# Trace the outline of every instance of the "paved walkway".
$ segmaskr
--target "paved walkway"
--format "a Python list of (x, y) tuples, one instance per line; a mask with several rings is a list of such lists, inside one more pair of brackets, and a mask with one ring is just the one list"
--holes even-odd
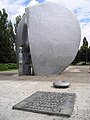
[[(0, 120), (90, 120), (90, 74), (88, 70), (89, 67), (87, 66), (69, 66), (61, 75), (47, 76), (24, 76), (19, 77), (16, 71), (10, 72), (12, 71), (6, 72), (0, 72)], [(59, 116), (55, 116), (42, 114), (35, 113), (22, 111), (18, 110), (12, 110), (12, 106), (24, 99), (28, 97), (32, 94), (40, 90), (40, 91), (59, 92), (63, 92), (76, 93), (76, 100), (73, 112), (71, 118), (63, 117)], [(71, 86), (69, 88), (65, 89), (59, 89), (53, 88), (52, 83), (56, 80), (68, 80), (71, 84)]]

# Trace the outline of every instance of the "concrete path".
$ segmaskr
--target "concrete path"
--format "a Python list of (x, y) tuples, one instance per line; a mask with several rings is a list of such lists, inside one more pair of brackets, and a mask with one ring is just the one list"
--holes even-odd
[[(61, 75), (47, 76), (27, 76), (19, 77), (17, 73), (17, 71), (9, 72), (0, 72), (0, 120), (90, 120), (90, 73), (88, 73), (88, 66), (69, 66)], [(36, 113), (28, 112), (17, 110), (12, 110), (12, 106), (36, 92), (37, 91), (42, 91), (57, 92), (61, 92), (76, 93), (76, 100), (73, 112), (71, 118), (64, 117), (60, 116), (56, 116), (41, 114)], [(53, 88), (52, 83), (56, 80), (68, 80), (71, 84), (71, 86), (69, 88), (65, 89), (59, 89)]]

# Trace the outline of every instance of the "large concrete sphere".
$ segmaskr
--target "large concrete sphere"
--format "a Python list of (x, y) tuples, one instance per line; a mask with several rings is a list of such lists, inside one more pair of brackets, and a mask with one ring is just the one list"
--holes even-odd
[(78, 22), (76, 16), (71, 13), (68, 9), (64, 7), (59, 4), (51, 2), (45, 2), (45, 3), (31, 7), (27, 8), (26, 11), (27, 22), (28, 30), (28, 35), (30, 48), (33, 66), (35, 75), (41, 75), (54, 74), (61, 73), (74, 59), (78, 50), (80, 42), (81, 36), (80, 27)]

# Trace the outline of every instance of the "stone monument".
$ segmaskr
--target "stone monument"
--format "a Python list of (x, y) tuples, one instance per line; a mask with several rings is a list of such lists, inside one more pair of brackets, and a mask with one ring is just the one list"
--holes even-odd
[(44, 3), (30, 7), (26, 8), (25, 13), (25, 14), (19, 24), (17, 31), (16, 40), (17, 52), (17, 56), (19, 67), (19, 75), (26, 75), (32, 73), (31, 70), (32, 67), (35, 75), (43, 75), (56, 74), (60, 74), (74, 59), (77, 53), (79, 46), (81, 37), (81, 33), (79, 24), (77, 19), (75, 15), (70, 11), (66, 8), (57, 3), (51, 2), (44, 2)]

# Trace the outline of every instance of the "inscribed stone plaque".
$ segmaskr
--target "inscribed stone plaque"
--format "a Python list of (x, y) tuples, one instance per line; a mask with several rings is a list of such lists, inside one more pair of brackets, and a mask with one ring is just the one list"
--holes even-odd
[(14, 106), (13, 105), (13, 109), (23, 110), (32, 112), (45, 113), (45, 114), (58, 115), (70, 116), (72, 113), (75, 101), (75, 97), (76, 97), (75, 93), (63, 93), (51, 92), (47, 92), (39, 91), (35, 93), (29, 97), (19, 103)]

